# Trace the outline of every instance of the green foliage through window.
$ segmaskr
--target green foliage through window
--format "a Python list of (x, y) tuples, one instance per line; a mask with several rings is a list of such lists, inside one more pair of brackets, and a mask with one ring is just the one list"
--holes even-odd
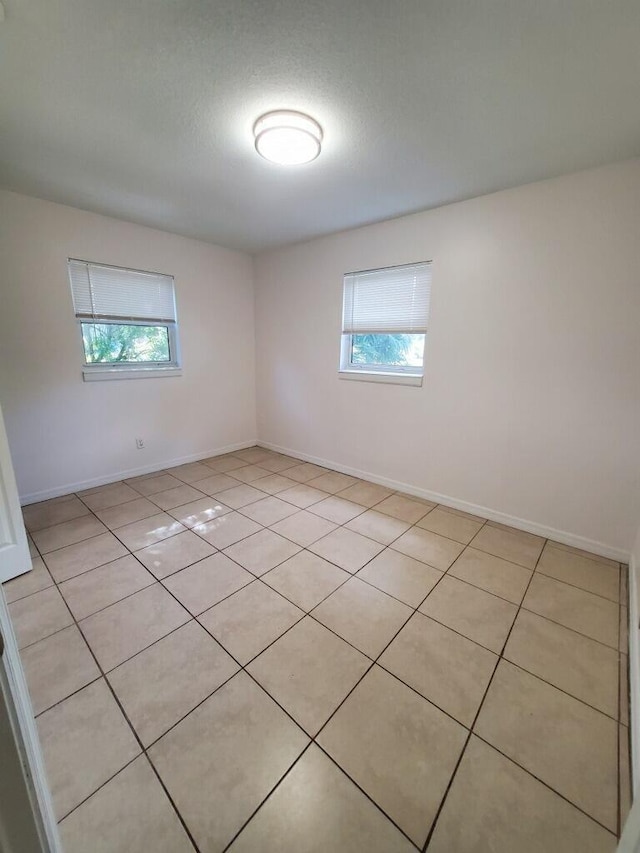
[(421, 367), (423, 363), (424, 335), (403, 333), (389, 334), (354, 334), (351, 338), (351, 364), (361, 364), (415, 367)]
[(102, 323), (82, 323), (82, 334), (86, 360), (86, 364), (103, 363), (119, 364), (124, 363), (157, 363), (170, 361), (169, 333), (166, 326), (146, 326), (130, 324)]

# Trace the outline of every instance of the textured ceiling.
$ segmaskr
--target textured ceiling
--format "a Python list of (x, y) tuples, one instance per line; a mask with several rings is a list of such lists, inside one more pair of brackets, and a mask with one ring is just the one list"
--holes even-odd
[[(233, 247), (255, 251), (640, 154), (640, 1), (624, 0), (286, 0), (5, 0), (6, 16), (0, 27), (0, 186)], [(263, 111), (284, 107), (310, 112), (325, 128), (325, 144), (321, 156), (310, 165), (288, 169), (268, 164), (253, 151), (252, 123)]]

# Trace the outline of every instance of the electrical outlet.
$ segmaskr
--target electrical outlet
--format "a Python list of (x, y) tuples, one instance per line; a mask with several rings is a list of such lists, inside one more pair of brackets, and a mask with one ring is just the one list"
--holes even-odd
[(144, 449), (145, 445), (145, 440), (142, 438), (136, 438), (136, 445), (137, 449)]

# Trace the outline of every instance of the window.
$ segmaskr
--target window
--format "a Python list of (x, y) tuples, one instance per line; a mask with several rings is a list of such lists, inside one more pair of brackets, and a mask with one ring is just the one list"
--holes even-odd
[(177, 324), (173, 278), (170, 276), (90, 263), (70, 258), (68, 264), (75, 315), (78, 323), (84, 352), (84, 380), (176, 375), (179, 371)]
[(431, 283), (431, 262), (415, 264), (351, 273), (344, 276), (343, 314), (340, 377), (422, 385), (424, 354)]

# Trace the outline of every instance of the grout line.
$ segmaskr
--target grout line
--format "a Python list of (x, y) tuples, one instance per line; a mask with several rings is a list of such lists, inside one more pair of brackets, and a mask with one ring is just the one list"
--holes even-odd
[(547, 615), (531, 609), (532, 607), (525, 605), (524, 600), (520, 607), (520, 609), (524, 610), (548, 621), (587, 639), (597, 643), (606, 648), (618, 651), (616, 647), (602, 641), (568, 626), (551, 618)]
[[(152, 577), (154, 577), (155, 580), (150, 584), (148, 586), (126, 596), (124, 598), (131, 597), (139, 592), (143, 591), (155, 583), (159, 583), (185, 610), (189, 614), (189, 619), (184, 623), (166, 634), (143, 649), (141, 649), (129, 658), (128, 658), (117, 665), (108, 672), (113, 672), (114, 669), (126, 663), (128, 660), (131, 660), (133, 657), (136, 657), (138, 654), (141, 654), (144, 651), (146, 651), (161, 640), (183, 627), (184, 627), (194, 620), (201, 628), (203, 628), (211, 638), (211, 637), (225, 654), (227, 654), (238, 666), (240, 668), (224, 682), (216, 687), (217, 688), (194, 707), (198, 707), (206, 701), (216, 692), (226, 684), (240, 672), (242, 671), (246, 673), (256, 685), (274, 701), (278, 707), (285, 713), (287, 717), (289, 717), (294, 723), (299, 728), (303, 731), (305, 730), (302, 727), (280, 703), (272, 697), (270, 696), (269, 692), (249, 673), (246, 668), (248, 666), (258, 657), (269, 648), (269, 647), (279, 641), (287, 633), (297, 625), (307, 616), (313, 619), (317, 623), (323, 626), (326, 630), (328, 630), (344, 642), (353, 647), (359, 654), (365, 654), (350, 643), (344, 637), (342, 637), (330, 628), (319, 621), (319, 620), (313, 616), (312, 611), (319, 607), (322, 602), (323, 602), (334, 594), (340, 587), (345, 585), (352, 578), (357, 576), (362, 569), (366, 566), (380, 554), (394, 543), (398, 538), (403, 535), (403, 533), (399, 534), (399, 536), (391, 542), (385, 545), (385, 543), (376, 542), (376, 544), (382, 546), (382, 550), (375, 555), (366, 564), (353, 572), (346, 570), (342, 566), (337, 566), (337, 564), (332, 563), (332, 565), (336, 565), (337, 567), (346, 572), (347, 576), (340, 585), (327, 594), (320, 602), (317, 603), (309, 611), (305, 611), (304, 609), (294, 602), (290, 602), (300, 610), (301, 610), (302, 614), (289, 628), (273, 640), (244, 665), (240, 664), (240, 662), (199, 621), (199, 618), (201, 617), (210, 610), (217, 606), (217, 604), (222, 603), (222, 601), (226, 600), (240, 591), (240, 589), (245, 589), (256, 581), (260, 582), (271, 591), (274, 592), (286, 601), (291, 601), (287, 598), (287, 596), (282, 593), (279, 590), (273, 588), (262, 578), (267, 575), (280, 565), (287, 561), (285, 559), (272, 568), (258, 576), (254, 576), (254, 579), (249, 582), (248, 584), (238, 590), (235, 590), (225, 597), (216, 602), (200, 614), (198, 617), (195, 617), (191, 613), (182, 603), (181, 601), (168, 590), (164, 585), (163, 581), (184, 570), (183, 570), (197, 563), (206, 558), (202, 558), (198, 560), (186, 567), (179, 569), (178, 571), (168, 575), (161, 579), (155, 578), (153, 573), (149, 572)], [(465, 544), (457, 542), (456, 540), (451, 540), (453, 542), (462, 546), (461, 554), (454, 561), (444, 573), (441, 569), (436, 570), (443, 573), (438, 580), (416, 607), (413, 607), (412, 605), (407, 605), (407, 603), (403, 601), (400, 601), (400, 599), (395, 599), (395, 596), (391, 595), (383, 590), (378, 590), (378, 588), (374, 584), (367, 584), (381, 593), (395, 600), (397, 600), (407, 607), (410, 608), (411, 612), (393, 635), (389, 641), (375, 659), (369, 658), (368, 654), (364, 656), (367, 657), (371, 662), (363, 674), (349, 692), (338, 705), (321, 727), (315, 736), (311, 736), (310, 742), (293, 763), (286, 772), (276, 783), (267, 794), (257, 809), (251, 815), (236, 834), (231, 840), (225, 849), (228, 849), (228, 848), (253, 818), (260, 808), (278, 787), (283, 780), (306, 752), (311, 744), (316, 742), (316, 739), (325, 728), (333, 717), (346, 701), (351, 694), (353, 693), (360, 683), (376, 664), (380, 665), (378, 662), (380, 658), (386, 650), (417, 612), (419, 612), (419, 608), (422, 606), (432, 592), (442, 580), (445, 575), (447, 574), (453, 565), (465, 551), (467, 547), (473, 547), (473, 538), (470, 543)], [(431, 836), (434, 830), (441, 810), (442, 810), (449, 791), (453, 783), (457, 770), (466, 750), (473, 728), (475, 725), (482, 708), (498, 667), (500, 661), (504, 658), (504, 650), (505, 650), (511, 632), (513, 630), (517, 617), (521, 609), (527, 609), (523, 608), (524, 594), (519, 605), (515, 605), (514, 602), (508, 602), (517, 607), (516, 617), (513, 620), (506, 639), (503, 645), (500, 654), (497, 656), (494, 668), (490, 679), (472, 723), (472, 727), (468, 730), (469, 732), (467, 738), (453, 773), (451, 777), (447, 788), (440, 804), (439, 808), (432, 823), (428, 836), (423, 848), (425, 851)], [(109, 681), (104, 670), (102, 668), (98, 662), (91, 648), (88, 643), (84, 634), (80, 628), (78, 623), (73, 614), (71, 613), (71, 616), (73, 620), (73, 624), (75, 624), (86, 643), (92, 656), (96, 662), (99, 670), (102, 674), (101, 677), (105, 679), (108, 687), (112, 694), (117, 704), (132, 730), (136, 739), (140, 745), (142, 750), (142, 754), (144, 754), (149, 761), (156, 775), (167, 795), (172, 805), (179, 817), (180, 820), (188, 835), (197, 851), (197, 848), (191, 834), (151, 760), (147, 754), (147, 750), (161, 739), (167, 732), (165, 732), (156, 739), (153, 743), (146, 748), (142, 745), (142, 743), (138, 737), (132, 724), (124, 711)], [(390, 820), (407, 838), (406, 833), (398, 827), (394, 820), (387, 815), (381, 807), (366, 793), (366, 791), (363, 791), (355, 780), (351, 780), (376, 807), (380, 811)], [(355, 516), (354, 516), (355, 519), (369, 510), (375, 510), (379, 503), (381, 503), (389, 497), (394, 495), (398, 495), (402, 497), (405, 497), (402, 493), (399, 492), (392, 492), (391, 495), (386, 495), (381, 500), (374, 504), (371, 507), (364, 507), (362, 508), (362, 512)], [(315, 504), (310, 505), (308, 507), (299, 507), (295, 504), (291, 504), (295, 508), (292, 516), (301, 511), (308, 511), (313, 514), (312, 506)], [(525, 590), (525, 596), (526, 592), (529, 588), (535, 572), (535, 566), (533, 571), (519, 564), (512, 564), (531, 572), (527, 586), (527, 590)], [(314, 553), (313, 551), (308, 551), (308, 550), (313, 543), (309, 543), (309, 545), (305, 546), (300, 546), (299, 543), (294, 543), (300, 550), (297, 552), (298, 554), (303, 552), (308, 551), (309, 553)], [(167, 731), (169, 731), (180, 723), (196, 709), (192, 708), (183, 717), (177, 721)], [(422, 696), (421, 694), (409, 685), (405, 685), (418, 695), (421, 696), (421, 698), (436, 707), (438, 706), (426, 697)], [(328, 756), (330, 759), (339, 769), (343, 773), (349, 778), (349, 775), (338, 763), (338, 762), (331, 758), (331, 756)], [(337, 497), (340, 498), (340, 493), (337, 493), (328, 494), (318, 502), (319, 503), (331, 497)], [(278, 472), (269, 472), (266, 476), (282, 475), (286, 477), (286, 474), (282, 472), (286, 471), (287, 469), (284, 469)], [(353, 519), (349, 519), (341, 524), (336, 525), (334, 531), (342, 527), (346, 527)], [(51, 577), (53, 584), (58, 589), (61, 584), (64, 584), (66, 581), (57, 582), (51, 575)], [(484, 649), (485, 647), (463, 634), (460, 635), (469, 641), (474, 643)], [(246, 516), (242, 511), (243, 507), (234, 510), (232, 507), (231, 510), (237, 512), (239, 514), (247, 518), (250, 518), (250, 516)], [(427, 511), (421, 518), (420, 520), (440, 505), (432, 506)], [(229, 476), (233, 477), (232, 472), (217, 472), (215, 469), (212, 469), (214, 471), (214, 474), (224, 473)], [(547, 541), (544, 542), (542, 549), (538, 557), (538, 560), (537, 560), (536, 567), (537, 567), (537, 562), (539, 562), (541, 554), (546, 546)], [(278, 493), (275, 494), (264, 493), (264, 497), (276, 497), (277, 499)], [(140, 561), (133, 552), (125, 545), (126, 550), (134, 556), (140, 564)], [(119, 601), (113, 602), (110, 605), (106, 605), (105, 608), (101, 608), (101, 610), (105, 609), (125, 599), (119, 599)], [(269, 530), (270, 527), (266, 525), (263, 525), (257, 522), (263, 530)], [(146, 498), (148, 501), (153, 502), (152, 496), (140, 495), (142, 497)], [(401, 683), (406, 684), (393, 673), (389, 673)], [(256, 486), (253, 486), (253, 484), (248, 484), (242, 481), (239, 481), (239, 485), (252, 485), (253, 488), (257, 488)], [(207, 496), (206, 494), (203, 494), (203, 497), (211, 497), (214, 500), (219, 501), (217, 496)], [(545, 786), (551, 789), (555, 793), (565, 799), (563, 796), (548, 785)], [(432, 533), (432, 535), (441, 536), (441, 534), (432, 531), (424, 531), (429, 533)], [(481, 531), (487, 522), (485, 520), (482, 526), (475, 535), (474, 537)], [(197, 486), (191, 483), (185, 483), (182, 481), (185, 484), (197, 489)], [(296, 485), (304, 486), (309, 484), (305, 482), (296, 483)], [(101, 566), (93, 567), (85, 572), (79, 574), (84, 574)], [(488, 594), (495, 595), (487, 590), (483, 590), (481, 587), (477, 587)], [(297, 467), (298, 464), (307, 464), (303, 462), (296, 463), (290, 467)], [(116, 538), (119, 538), (112, 529), (108, 531), (111, 532)], [(416, 527), (418, 525), (415, 523), (411, 525), (408, 529), (409, 531), (412, 527)], [(525, 768), (522, 768), (523, 770), (533, 776), (533, 774)], [(165, 513), (171, 512), (171, 510), (162, 510), (162, 508), (158, 508)], [(218, 549), (217, 553), (224, 553), (224, 549)], [(618, 704), (620, 703), (620, 690), (618, 691)], [(199, 535), (196, 530), (192, 530), (192, 528), (187, 528), (187, 530), (191, 530), (196, 533), (196, 535)], [(450, 626), (444, 626), (455, 632), (458, 633), (455, 629), (450, 628)], [(199, 498), (194, 498), (192, 501), (188, 501), (187, 503), (192, 503), (194, 500), (200, 500)], [(208, 542), (209, 545), (212, 545), (212, 543), (208, 542), (208, 540), (204, 539), (204, 537), (199, 537), (205, 541)], [(459, 578), (455, 578), (461, 582), (468, 583), (462, 579)], [(327, 754), (318, 743), (319, 747), (326, 756)], [(442, 712), (448, 715), (451, 719), (455, 719), (449, 714), (447, 712)], [(254, 463), (246, 463), (246, 461), (242, 467), (249, 465)], [(243, 537), (238, 542), (243, 541), (249, 537)], [(346, 490), (354, 484), (351, 484), (341, 491)], [(69, 609), (63, 595), (63, 599), (66, 607)], [(171, 473), (171, 468), (163, 473)], [(358, 578), (366, 583), (368, 583), (364, 578)], [(238, 543), (233, 543), (227, 547), (229, 548)], [(508, 756), (505, 756), (514, 763), (517, 764), (517, 762), (513, 762), (513, 759), (509, 758)], [(70, 697), (66, 697), (61, 700), (57, 704)], [(263, 498), (259, 498), (255, 501), (251, 503), (256, 503), (257, 500), (262, 500)], [(89, 510), (91, 514), (96, 515), (92, 510)], [(425, 614), (420, 614), (426, 617), (425, 618), (432, 618), (427, 616)], [(494, 750), (496, 747), (491, 744), (489, 744)], [(179, 509), (179, 506), (171, 509), (174, 510)], [(618, 631), (620, 630), (620, 625), (618, 620)], [(93, 796), (93, 794), (95, 791), (86, 798), (89, 799), (89, 797)], [(241, 566), (241, 568), (247, 571), (246, 567)], [(36, 551), (38, 551), (38, 555), (40, 552), (36, 545)], [(272, 523), (275, 525), (279, 523), (278, 521)], [(320, 539), (325, 537), (319, 537), (318, 540), (314, 540), (317, 542)], [(561, 688), (555, 688), (561, 690), (561, 692), (565, 692)], [(577, 697), (571, 697), (577, 699), (577, 701), (583, 701), (578, 699)], [(620, 727), (618, 723), (618, 734), (620, 730)], [(416, 846), (415, 843), (409, 839), (413, 845)], [(103, 566), (109, 565), (109, 563), (102, 564)], [(348, 500), (348, 498), (341, 498), (342, 500)], [(541, 678), (538, 676), (531, 674), (534, 677)], [(75, 691), (74, 694), (70, 694), (71, 696), (80, 691)], [(388, 670), (386, 670), (384, 667), (382, 667), (386, 673)], [(160, 544), (160, 543), (151, 543), (155, 545)], [(618, 797), (619, 797), (619, 786), (618, 786)], [(430, 564), (424, 563), (427, 567)], [(149, 571), (146, 567), (143, 568), (147, 571)], [(94, 681), (88, 683), (91, 684), (97, 679), (94, 679)], [(475, 586), (474, 584), (469, 584), (470, 586)], [(501, 598), (500, 596), (495, 596), (496, 598)], [(495, 654), (492, 650), (487, 650)], [(456, 720), (456, 723), (460, 724), (458, 720)], [(305, 732), (305, 735), (309, 736), (308, 733)], [(158, 475), (164, 472), (158, 472)], [(394, 518), (394, 516), (389, 516), (390, 518)], [(137, 521), (143, 521), (144, 519), (141, 519)], [(336, 524), (333, 520), (331, 523)], [(410, 497), (407, 498), (408, 500), (411, 500)], [(417, 528), (422, 530), (425, 528)], [(160, 542), (168, 540), (160, 540)], [(442, 508), (446, 510), (447, 508), (445, 507)], [(255, 519), (250, 519), (255, 522)], [(125, 768), (122, 768), (118, 773)], [(372, 537), (365, 537), (369, 539)], [(329, 559), (327, 562), (331, 563)], [(583, 590), (584, 591), (589, 592), (588, 590)], [(548, 618), (543, 616), (541, 618)], [(541, 681), (544, 681), (544, 679), (540, 679)], [(180, 533), (185, 531), (181, 530)], [(42, 591), (41, 589), (36, 592)], [(28, 597), (28, 596), (24, 596), (23, 598)], [(187, 463), (187, 464), (193, 464), (193, 463)], [(315, 488), (312, 485), (311, 488)], [(290, 503), (287, 500), (286, 503)], [(133, 521), (132, 523), (138, 523)], [(276, 533), (276, 531), (270, 531)], [(250, 536), (254, 534), (248, 534)], [(325, 535), (331, 535), (326, 533)], [(449, 537), (443, 537), (443, 538), (449, 538)], [(115, 561), (109, 561), (109, 562), (115, 562)], [(422, 563), (423, 561), (417, 561)], [(51, 574), (47, 566), (50, 575)], [(452, 577), (456, 577), (453, 574)], [(71, 580), (71, 578), (65, 580)], [(97, 610), (96, 612), (102, 612)], [(83, 617), (83, 618), (89, 618), (89, 617)], [(548, 621), (554, 621), (549, 619)], [(567, 630), (573, 630), (568, 628)], [(41, 639), (47, 639), (46, 637)], [(584, 702), (583, 704), (589, 704)], [(476, 737), (480, 737), (477, 734)], [(546, 784), (543, 781), (542, 784)], [(180, 506), (185, 506), (186, 504)], [(321, 518), (322, 516), (317, 516)], [(167, 539), (172, 537), (167, 537)], [(375, 542), (376, 540), (371, 540)], [(233, 560), (233, 558), (228, 558)], [(435, 567), (430, 567), (435, 569)], [(78, 577), (79, 575), (73, 577)], [(540, 616), (540, 614), (535, 614)], [(65, 628), (70, 626), (65, 626)], [(561, 626), (566, 628), (566, 626)], [(517, 664), (512, 664), (518, 666)], [(89, 686), (88, 684), (84, 686)], [(556, 687), (555, 685), (550, 685)], [(80, 688), (80, 690), (85, 688)], [(40, 713), (45, 713), (44, 711)], [(500, 752), (500, 750), (495, 750)], [(619, 813), (619, 808), (618, 808), (618, 813)], [(250, 572), (253, 575), (253, 572)], [(47, 590), (49, 587), (46, 587)], [(248, 506), (252, 504), (248, 504)], [(578, 587), (578, 589), (582, 589)], [(619, 604), (619, 608), (621, 605)], [(522, 667), (519, 668), (523, 669)], [(139, 757), (138, 755), (136, 758)], [(590, 819), (594, 820), (593, 818)], [(330, 469), (327, 469), (329, 471)]]
[[(437, 810), (432, 823), (423, 848), (423, 853), (427, 850), (432, 837), (454, 781), (472, 735), (474, 729), (484, 704), (489, 691), (493, 683), (494, 677), (504, 653), (517, 618), (521, 605), (520, 605), (503, 644), (501, 651), (497, 659), (483, 695), (471, 724), (468, 735), (439, 806)], [(525, 597), (534, 575), (532, 571), (523, 598)]]
[[(54, 580), (54, 584), (73, 620), (74, 624), (84, 641), (105, 683), (112, 696), (141, 749), (142, 754), (146, 756), (162, 788), (195, 850), (199, 853), (199, 849), (190, 831), (164, 783), (147, 755), (146, 751), (137, 733), (114, 690), (106, 676), (105, 672), (74, 615), (71, 611), (59, 589), (59, 584)], [(58, 825), (80, 805), (85, 802), (120, 772), (124, 767), (112, 776), (93, 791), (58, 821)], [(132, 761), (127, 763), (125, 767), (138, 757), (137, 755)], [(65, 697), (63, 701), (70, 697)]]
[(589, 589), (556, 577), (538, 569), (535, 574), (564, 584), (570, 587), (595, 596), (605, 601), (607, 601), (619, 607), (621, 601), (613, 599)]
[(528, 769), (498, 747), (476, 732), (471, 732), (472, 736), (476, 738), (533, 778), (547, 789), (581, 813), (591, 821), (599, 826), (615, 838), (616, 832), (589, 813), (566, 796), (554, 788), (547, 782)]
[(255, 809), (251, 813), (231, 839), (222, 849), (221, 853), (226, 853), (238, 837), (253, 819), (270, 797), (291, 772), (294, 768), (307, 752), (314, 743), (310, 740), (300, 754), (291, 765), (284, 774), (268, 792)]

